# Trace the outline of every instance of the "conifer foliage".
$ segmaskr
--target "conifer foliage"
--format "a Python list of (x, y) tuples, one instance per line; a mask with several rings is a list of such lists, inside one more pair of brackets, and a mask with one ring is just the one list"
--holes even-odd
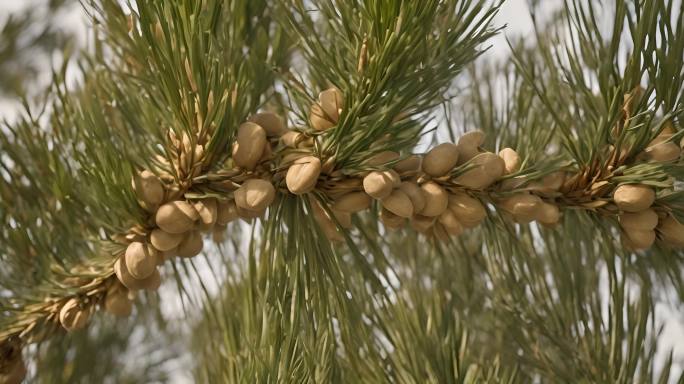
[[(485, 0), (255, 0), (141, 1), (93, 0), (82, 3), (92, 22), (92, 45), (57, 69), (43, 105), (27, 106), (20, 120), (2, 125), (0, 139), (0, 382), (121, 382), (174, 381), (180, 366), (198, 382), (311, 382), (378, 383), (673, 382), (684, 378), (665, 349), (656, 304), (680, 308), (684, 293), (684, 160), (684, 4), (664, 1), (565, 1), (548, 23), (535, 20), (535, 37), (510, 42), (510, 56), (497, 61), (484, 56), (490, 39), (504, 28), (492, 22), (502, 2)], [(67, 68), (80, 70), (79, 84), (67, 87)], [(164, 310), (179, 302), (183, 311)]]

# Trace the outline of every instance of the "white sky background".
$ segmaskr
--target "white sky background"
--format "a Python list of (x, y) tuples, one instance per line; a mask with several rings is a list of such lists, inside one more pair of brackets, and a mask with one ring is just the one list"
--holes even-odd
[[(484, 60), (507, 55), (508, 47), (505, 39), (506, 35), (513, 36), (521, 34), (529, 34), (531, 30), (531, 19), (528, 13), (528, 8), (525, 0), (507, 0), (495, 20), (496, 25), (508, 24), (505, 32), (491, 40), (492, 49), (478, 60)], [(684, 366), (684, 314), (662, 304), (658, 304), (656, 308), (656, 317), (666, 323), (660, 342), (660, 357), (664, 359), (669, 348), (675, 348), (675, 360), (679, 369), (674, 369), (675, 374)], [(60, 22), (66, 29), (76, 32), (80, 43), (86, 43), (87, 21), (79, 6), (77, 1), (69, 10), (59, 17)], [(44, 4), (48, 0), (0, 0), (0, 21), (4, 20), (9, 13), (35, 4)], [(173, 317), (181, 317), (180, 304), (176, 296), (175, 287), (165, 287), (162, 293), (165, 306)], [(11, 120), (16, 114), (18, 103), (14, 100), (0, 98), (0, 120), (7, 118)], [(191, 379), (183, 369), (177, 369), (174, 375), (174, 382), (191, 382)], [(542, 14), (556, 7), (563, 2), (559, 0), (544, 0), (542, 8)], [(45, 60), (46, 73), (39, 77), (39, 83), (44, 84), (49, 83), (49, 61)], [(672, 303), (677, 303), (677, 298), (672, 298)], [(167, 306), (170, 302), (174, 302), (172, 306)], [(203, 279), (209, 281), (214, 279)]]

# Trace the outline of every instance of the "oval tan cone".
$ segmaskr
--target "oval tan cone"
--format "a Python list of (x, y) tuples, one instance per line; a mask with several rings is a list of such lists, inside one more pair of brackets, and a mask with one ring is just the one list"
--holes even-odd
[(254, 211), (242, 208), (236, 205), (236, 209), (238, 216), (242, 219), (247, 222), (250, 222), (250, 220), (255, 218), (262, 217), (265, 212), (265, 209), (260, 211)]
[(158, 269), (154, 269), (156, 270), (148, 277), (140, 281), (140, 289), (143, 289), (152, 291), (156, 290), (160, 287), (161, 283), (161, 277)]
[(348, 229), (352, 228), (352, 220), (351, 213), (342, 211), (333, 210), (331, 209), (333, 215), (335, 219), (342, 228)]
[(625, 240), (626, 245), (634, 250), (645, 250), (651, 247), (655, 241), (656, 235), (655, 231), (649, 230), (625, 229), (624, 232), (627, 238)]
[(430, 217), (419, 215), (415, 215), (411, 218), (410, 223), (411, 227), (418, 232), (422, 233), (426, 233), (433, 225), (435, 221), (435, 217)]
[(233, 148), (233, 160), (237, 166), (249, 170), (253, 170), (262, 156), (264, 148), (267, 143), (266, 131), (258, 124), (250, 122), (245, 122), (239, 126), (235, 144)]
[(510, 148), (505, 148), (500, 151), (498, 155), (504, 160), (505, 166), (505, 174), (511, 174), (519, 171), (520, 169), (521, 161), (520, 157), (514, 149)]
[(422, 190), (416, 183), (408, 181), (400, 183), (399, 189), (407, 195), (411, 201), (413, 206), (414, 212), (418, 212), (422, 211), (425, 207), (426, 203), (426, 199), (424, 194)]
[(336, 200), (332, 207), (333, 209), (341, 211), (346, 212), (354, 213), (369, 208), (372, 201), (371, 197), (364, 192), (352, 192), (342, 196)]
[(79, 300), (75, 298), (71, 298), (61, 308), (59, 315), (60, 322), (65, 329), (70, 332), (76, 330), (84, 328), (87, 324), (90, 316), (88, 309), (81, 309)]
[(199, 231), (192, 231), (188, 232), (178, 246), (176, 253), (179, 257), (187, 258), (196, 256), (202, 251), (203, 247), (203, 241), (202, 236)]
[(539, 212), (537, 216), (536, 220), (543, 224), (550, 225), (556, 224), (560, 219), (560, 212), (559, 208), (555, 204), (543, 202), (539, 208)]
[(638, 212), (648, 208), (655, 202), (655, 191), (650, 186), (638, 184), (623, 184), (616, 188), (613, 195), (613, 199), (619, 209), (628, 212)]
[(449, 209), (447, 209), (438, 217), (438, 221), (442, 224), (445, 229), (450, 235), (457, 236), (463, 232), (464, 228), (461, 222), (459, 221), (454, 212)]
[(675, 161), (679, 158), (681, 154), (681, 150), (679, 146), (672, 142), (663, 142), (647, 147), (643, 153), (643, 157), (647, 160), (657, 162), (668, 162)]
[(658, 224), (659, 219), (657, 213), (652, 209), (647, 209), (642, 211), (634, 213), (624, 213), (619, 216), (619, 220), (620, 226), (627, 229), (646, 230), (653, 230)]
[(442, 143), (431, 149), (425, 156), (422, 163), (422, 168), (424, 172), (433, 177), (437, 177), (444, 176), (456, 166), (459, 154), (458, 147), (452, 143)]
[(265, 180), (259, 179), (248, 179), (234, 192), (235, 202), (237, 206), (243, 209), (253, 211), (260, 212), (267, 208), (275, 199), (275, 189), (271, 183)]
[(336, 224), (319, 204), (317, 201), (311, 200), (311, 205), (313, 212), (314, 217), (321, 229), (329, 240), (336, 242), (343, 241), (344, 239), (343, 235), (340, 233)]
[(363, 183), (364, 191), (370, 196), (376, 199), (382, 199), (390, 195), (400, 180), (398, 174), (392, 170), (386, 171), (373, 171), (363, 178)]
[(164, 231), (162, 229), (156, 228), (151, 232), (150, 237), (150, 243), (159, 251), (165, 252), (173, 249), (178, 246), (184, 235), (176, 234), (171, 234)]
[(467, 228), (472, 228), (480, 224), (484, 220), (487, 215), (486, 210), (482, 203), (477, 199), (470, 196), (462, 192), (456, 192), (448, 196), (448, 209), (452, 211), (463, 225)]
[(658, 230), (663, 241), (674, 247), (684, 247), (684, 225), (671, 216), (666, 217), (668, 218), (661, 220), (658, 226)]
[(320, 131), (324, 131), (333, 127), (337, 124), (331, 120), (326, 115), (322, 107), (317, 102), (311, 106), (309, 115), (309, 119), (311, 126), (314, 130)]
[(381, 202), (383, 207), (389, 211), (400, 217), (409, 218), (413, 216), (414, 208), (409, 197), (405, 193), (398, 189), (394, 189), (388, 197), (384, 198)]
[(143, 279), (151, 275), (156, 268), (157, 264), (157, 250), (149, 244), (138, 242), (131, 242), (128, 246), (125, 252), (125, 259), (128, 270), (132, 277), (136, 279)]
[(248, 121), (255, 123), (263, 128), (268, 136), (273, 136), (275, 137), (280, 136), (287, 130), (283, 121), (279, 116), (274, 113), (268, 112), (261, 112), (263, 113), (258, 113), (250, 117)]
[(131, 276), (125, 263), (125, 257), (122, 256), (115, 262), (114, 267), (114, 271), (119, 281), (127, 288), (131, 290), (135, 290), (142, 289), (143, 285), (142, 280), (135, 279), (133, 276)]
[(395, 214), (384, 208), (382, 208), (380, 214), (380, 219), (384, 226), (391, 229), (398, 229), (404, 226), (405, 220), (406, 219)]
[(503, 159), (492, 153), (487, 152), (476, 155), (467, 166), (472, 167), (472, 168), (457, 177), (454, 181), (459, 184), (465, 187), (475, 189), (483, 189), (488, 187), (499, 179), (504, 174), (505, 166)]
[(153, 173), (147, 170), (142, 170), (133, 180), (133, 186), (138, 198), (150, 207), (155, 207), (162, 203), (164, 196), (164, 188), (160, 179)]
[(393, 168), (400, 174), (410, 173), (414, 173), (420, 171), (422, 167), (422, 158), (417, 155), (412, 155), (399, 161), (395, 164)]
[(339, 119), (340, 112), (343, 108), (344, 101), (344, 97), (342, 93), (339, 89), (333, 87), (322, 91), (319, 95), (319, 103), (327, 118), (336, 123)]
[(297, 148), (299, 143), (305, 139), (305, 135), (299, 132), (293, 131), (287, 131), (280, 137), (280, 141), (286, 146), (292, 148)]
[(105, 311), (109, 313), (118, 317), (128, 317), (132, 312), (133, 303), (127, 298), (128, 290), (122, 286), (118, 289), (111, 289), (107, 291), (104, 302), (104, 307)]
[(566, 174), (562, 171), (557, 171), (559, 172), (554, 172), (546, 176), (542, 179), (541, 184), (546, 188), (553, 191), (557, 191), (562, 187), (565, 180)]
[(163, 205), (158, 209), (155, 218), (156, 224), (163, 230), (169, 233), (176, 234), (183, 233), (189, 230), (194, 226), (194, 222), (199, 219), (199, 215), (195, 208), (192, 205), (185, 201), (174, 201)]
[(466, 133), (459, 138), (457, 146), (459, 152), (458, 165), (463, 164), (473, 158), (480, 153), (479, 148), (477, 148), (483, 144), (485, 138), (485, 134), (481, 131), (471, 131)]
[(217, 209), (217, 225), (225, 225), (228, 223), (238, 219), (239, 217), (236, 205), (234, 200), (222, 200), (218, 202)]
[(217, 202), (215, 198), (206, 198), (195, 203), (194, 206), (198, 213), (200, 218), (200, 229), (205, 230), (210, 230), (217, 221), (218, 211)]
[(425, 197), (426, 203), (424, 208), (419, 213), (421, 216), (434, 217), (441, 215), (447, 208), (448, 202), (448, 194), (444, 189), (434, 182), (428, 182), (420, 186)]
[(321, 170), (321, 162), (319, 158), (312, 156), (306, 156), (295, 160), (294, 164), (288, 169), (286, 176), (286, 184), (290, 192), (297, 195), (311, 192), (316, 186)]
[(520, 223), (528, 223), (536, 219), (543, 202), (538, 196), (521, 192), (501, 201), (501, 202), (498, 206), (513, 215), (514, 220)]

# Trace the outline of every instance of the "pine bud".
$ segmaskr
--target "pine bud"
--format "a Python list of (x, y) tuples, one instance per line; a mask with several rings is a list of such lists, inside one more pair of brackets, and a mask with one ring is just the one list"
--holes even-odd
[(505, 174), (510, 174), (518, 172), (520, 170), (521, 160), (520, 156), (518, 155), (516, 151), (510, 148), (504, 148), (497, 154), (504, 160), (505, 166)]
[(625, 245), (633, 250), (645, 250), (651, 247), (655, 241), (656, 235), (655, 230), (624, 229), (624, 233), (625, 237), (622, 239), (625, 241)]
[(486, 209), (478, 199), (474, 198), (463, 192), (456, 192), (448, 196), (448, 209), (453, 212), (463, 226), (467, 228), (472, 228), (480, 224), (485, 218), (487, 216)]
[(476, 189), (483, 189), (488, 187), (499, 179), (503, 174), (505, 170), (505, 164), (502, 158), (492, 153), (487, 152), (476, 155), (470, 162), (472, 168), (457, 177), (454, 181), (459, 184), (467, 188)]
[(287, 131), (280, 136), (280, 141), (286, 146), (292, 148), (298, 148), (302, 142), (306, 142), (306, 136), (300, 132), (292, 131)]
[(386, 209), (382, 207), (380, 214), (380, 219), (384, 226), (390, 229), (397, 229), (402, 228), (405, 222), (405, 218), (398, 216)]
[(366, 165), (372, 167), (377, 167), (382, 166), (388, 163), (396, 160), (400, 157), (399, 153), (392, 151), (384, 151), (376, 154), (372, 156), (363, 163)]
[(553, 191), (558, 191), (563, 185), (566, 176), (565, 172), (560, 171), (554, 172), (549, 174), (542, 179), (541, 184), (546, 188)]
[(389, 170), (385, 171), (375, 171), (371, 172), (366, 176), (364, 177), (363, 182), (364, 191), (370, 196), (376, 199), (383, 199), (390, 195), (395, 187), (399, 185), (400, 181), (399, 175), (393, 170)]
[(161, 283), (161, 277), (158, 269), (155, 269), (153, 273), (148, 277), (140, 281), (140, 289), (143, 289), (151, 291), (155, 291), (160, 287)]
[(128, 317), (132, 312), (133, 305), (131, 301), (128, 297), (128, 290), (119, 283), (115, 283), (107, 291), (104, 302), (104, 309), (109, 313), (118, 317)]
[(339, 89), (333, 87), (323, 91), (319, 95), (319, 103), (327, 118), (329, 118), (333, 123), (337, 123), (340, 115), (343, 108), (344, 101), (344, 97), (342, 93)]
[(481, 131), (471, 131), (466, 133), (460, 137), (457, 145), (459, 153), (458, 165), (463, 164), (470, 160), (476, 156), (480, 153), (479, 148), (484, 142), (485, 134)]
[(512, 196), (501, 201), (499, 205), (501, 208), (511, 214), (516, 222), (523, 223), (525, 224), (537, 219), (539, 211), (543, 205), (543, 201), (538, 196), (526, 193), (520, 193)]
[(268, 136), (272, 136), (277, 137), (282, 135), (286, 130), (285, 125), (283, 121), (279, 116), (274, 113), (268, 112), (261, 112), (263, 113), (258, 113), (250, 117), (249, 121), (259, 125), (263, 128)]
[(327, 116), (320, 104), (316, 103), (311, 106), (309, 115), (309, 119), (311, 126), (314, 130), (320, 131), (324, 131), (329, 129), (335, 126), (335, 122), (332, 121), (330, 117)]
[(199, 215), (200, 229), (203, 230), (207, 230), (211, 229), (216, 222), (218, 213), (217, 210), (217, 202), (215, 198), (206, 198), (195, 203), (194, 206), (197, 211)]
[(351, 213), (347, 212), (339, 211), (331, 209), (331, 211), (335, 219), (342, 228), (350, 229), (353, 225), (352, 224), (352, 220)]
[(262, 156), (264, 148), (267, 143), (266, 133), (264, 129), (257, 124), (250, 122), (245, 122), (239, 126), (237, 133), (237, 138), (232, 152), (233, 160), (237, 166), (249, 170), (253, 170)]
[(426, 203), (424, 208), (418, 213), (423, 216), (434, 217), (441, 215), (447, 207), (448, 203), (448, 194), (444, 189), (434, 182), (428, 182), (420, 186), (425, 197)]
[(307, 156), (297, 159), (289, 168), (286, 175), (286, 184), (289, 191), (296, 195), (303, 194), (310, 192), (314, 189), (318, 181), (321, 171), (321, 163), (320, 159), (314, 156)]
[(416, 173), (420, 171), (422, 167), (422, 158), (416, 155), (412, 155), (398, 162), (393, 166), (394, 170), (400, 174), (409, 174)]
[(433, 177), (440, 177), (445, 175), (456, 166), (459, 155), (458, 146), (452, 143), (442, 143), (431, 149), (425, 156), (422, 163), (422, 168), (425, 173)]
[(435, 217), (430, 217), (419, 215), (415, 215), (410, 219), (410, 224), (413, 229), (420, 233), (424, 233), (428, 232), (433, 225), (435, 221)]
[(234, 200), (219, 200), (217, 207), (217, 225), (225, 225), (230, 222), (236, 220), (239, 216), (237, 212), (237, 208)]
[(235, 202), (238, 207), (249, 211), (260, 212), (266, 209), (275, 199), (275, 189), (271, 183), (265, 180), (259, 179), (248, 179), (234, 193)]
[(315, 219), (319, 225), (321, 229), (325, 235), (330, 241), (339, 242), (344, 240), (344, 238), (337, 227), (335, 223), (322, 208), (317, 201), (312, 201), (311, 204), (313, 210), (313, 214)]
[(655, 202), (655, 192), (650, 186), (639, 184), (623, 184), (616, 188), (613, 195), (613, 199), (620, 210), (628, 212), (638, 212), (648, 208)]
[(202, 251), (203, 247), (203, 241), (202, 236), (199, 231), (189, 231), (185, 236), (178, 246), (176, 253), (179, 257), (189, 258), (198, 255)]
[(254, 211), (245, 209), (240, 207), (236, 205), (236, 211), (239, 217), (242, 219), (246, 222), (250, 222), (251, 220), (255, 218), (262, 217), (265, 212), (265, 209), (260, 211)]
[(131, 242), (128, 246), (125, 252), (125, 261), (129, 272), (134, 279), (143, 279), (151, 275), (156, 268), (157, 264), (157, 250), (149, 244), (138, 242)]
[(405, 181), (400, 184), (399, 189), (407, 195), (411, 201), (413, 208), (414, 212), (418, 212), (422, 211), (425, 207), (426, 203), (426, 199), (423, 193), (421, 188), (414, 182)]
[(262, 155), (259, 160), (258, 164), (269, 161), (273, 158), (273, 151), (269, 142), (266, 142), (263, 149)]
[(183, 236), (179, 234), (171, 234), (164, 231), (162, 229), (156, 228), (151, 232), (150, 237), (150, 242), (157, 250), (162, 252), (169, 251), (177, 247), (181, 240), (182, 240)]
[(70, 332), (84, 328), (87, 324), (89, 320), (90, 314), (87, 308), (82, 309), (80, 301), (76, 298), (71, 298), (61, 308), (59, 315), (59, 319), (62, 326), (69, 332)]
[(400, 217), (408, 218), (412, 216), (414, 211), (414, 208), (409, 197), (405, 193), (398, 189), (396, 189), (391, 192), (391, 194), (382, 200), (382, 206), (389, 211)]
[(679, 146), (672, 142), (668, 141), (666, 142), (662, 142), (648, 147), (643, 151), (641, 155), (646, 161), (661, 162), (670, 162), (675, 161), (679, 158), (681, 154), (681, 150)]
[(133, 178), (132, 185), (139, 199), (149, 208), (155, 207), (162, 203), (164, 196), (164, 187), (160, 179), (153, 173), (147, 170), (142, 170), (137, 176)]
[(141, 289), (156, 290), (160, 284), (160, 276), (158, 270), (155, 268), (152, 274), (144, 279), (136, 279), (131, 275), (125, 262), (125, 257), (121, 257), (114, 263), (114, 270), (118, 279), (124, 286), (130, 290), (139, 290)]
[(536, 220), (543, 224), (548, 225), (554, 225), (558, 223), (560, 219), (560, 212), (558, 206), (552, 203), (542, 202), (539, 208), (539, 212), (536, 218)]
[(447, 209), (438, 217), (438, 221), (442, 224), (447, 233), (454, 236), (458, 236), (463, 232), (464, 228), (462, 224), (455, 215), (453, 211)]
[(119, 257), (114, 266), (114, 270), (117, 277), (120, 282), (127, 288), (131, 290), (135, 290), (142, 289), (142, 280), (135, 279), (129, 272), (125, 262), (125, 257)]
[(658, 226), (658, 230), (663, 241), (672, 246), (677, 247), (684, 248), (684, 225), (672, 216), (668, 216), (668, 217), (660, 221)]
[(333, 209), (341, 211), (346, 212), (354, 213), (369, 208), (372, 200), (370, 196), (363, 192), (352, 192), (342, 196), (336, 200), (332, 207)]
[(194, 222), (199, 219), (199, 215), (196, 209), (189, 203), (185, 201), (175, 201), (162, 205), (158, 210), (155, 218), (157, 226), (168, 233), (177, 234), (183, 233), (189, 230), (194, 226)]
[(659, 218), (655, 211), (652, 209), (646, 209), (640, 212), (630, 213), (624, 213), (619, 216), (619, 222), (621, 227), (626, 229), (645, 230), (653, 230), (657, 226)]

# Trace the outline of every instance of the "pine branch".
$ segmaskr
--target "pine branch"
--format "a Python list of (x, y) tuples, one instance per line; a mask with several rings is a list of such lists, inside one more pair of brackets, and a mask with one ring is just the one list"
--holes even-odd
[[(607, 239), (620, 227), (624, 242), (631, 249), (648, 249), (658, 238), (658, 247), (681, 246), (681, 198), (674, 181), (681, 176), (679, 115), (682, 82), (666, 84), (657, 68), (663, 66), (670, 82), (681, 38), (670, 33), (671, 9), (661, 2), (630, 12), (618, 5), (611, 45), (603, 48), (592, 5), (565, 7), (577, 37), (568, 44), (539, 37), (542, 71), (520, 50), (516, 52), (515, 104), (542, 107), (538, 115), (517, 111), (506, 124), (519, 126), (503, 139), (522, 145), (524, 158), (509, 148), (493, 154), (495, 139), (472, 130), (455, 144), (442, 144), (419, 156), (409, 153), (456, 75), (482, 52), (478, 49), (494, 32), (489, 26), (497, 7), (484, 2), (319, 2), (317, 17), (310, 17), (303, 3), (281, 4), (277, 11), (260, 3), (145, 4), (129, 20), (115, 1), (93, 4), (93, 16), (105, 28), (109, 45), (99, 47), (83, 69), (84, 88), (68, 92), (58, 80), (54, 88), (50, 132), (40, 132), (40, 117), (26, 116), (0, 143), (10, 161), (3, 165), (1, 217), (14, 231), (3, 231), (3, 258), (9, 261), (3, 286), (13, 295), (1, 304), (3, 313), (1, 339), (15, 365), (15, 345), (47, 338), (58, 332), (83, 328), (98, 306), (120, 315), (131, 312), (126, 290), (159, 287), (158, 265), (175, 255), (191, 257), (202, 251), (201, 230), (224, 231), (227, 223), (238, 218), (249, 220), (264, 216), (259, 256), (250, 255), (247, 277), (228, 287), (229, 299), (245, 313), (207, 308), (222, 327), (236, 364), (223, 367), (210, 359), (199, 376), (243, 380), (243, 372), (263, 380), (367, 378), (382, 372), (395, 380), (515, 380), (512, 344), (523, 351), (522, 361), (541, 377), (603, 381), (653, 377), (653, 351), (647, 324), (654, 314), (648, 289), (636, 299), (627, 298), (625, 275), (633, 263), (611, 256), (620, 250), (609, 241), (602, 250), (591, 249), (591, 234), (579, 232), (599, 228)], [(378, 244), (378, 220), (388, 229), (402, 228), (409, 217), (414, 229), (427, 235), (430, 246), (448, 253), (454, 237), (484, 221), (483, 275), (497, 287), (491, 302), (496, 311), (516, 320), (502, 328), (534, 323), (531, 332), (501, 337), (503, 365), (456, 346), (467, 339), (459, 321), (459, 300), (421, 286), (387, 288), (390, 272), (404, 274)], [(283, 12), (304, 44), (303, 57), (313, 65), (309, 83), (285, 76), (291, 108), (279, 108), (295, 115), (297, 128), (289, 131), (275, 114), (254, 114), (275, 83), (270, 65), (286, 64), (289, 42), (271, 22), (271, 12)], [(553, 296), (583, 286), (563, 279), (566, 270), (544, 265), (555, 251), (583, 243), (596, 267), (602, 257), (609, 275), (610, 299), (605, 305), (597, 288), (571, 304)], [(617, 62), (592, 63), (602, 58), (583, 53), (608, 51), (607, 60), (616, 59), (624, 20), (629, 27), (636, 52), (620, 74)], [(535, 249), (531, 220), (552, 227), (561, 221), (570, 236), (567, 244), (556, 239), (557, 232), (540, 231), (547, 249)], [(485, 130), (497, 132), (486, 98), (477, 88), (474, 106)], [(638, 57), (658, 48), (654, 36), (659, 32), (674, 48), (643, 66)], [(578, 69), (582, 64), (598, 72), (600, 100)], [(22, 279), (24, 254), (38, 255), (30, 283)], [(550, 134), (524, 139), (552, 120), (561, 134), (559, 142)], [(542, 145), (560, 143), (556, 156), (544, 158)], [(323, 82), (334, 84), (315, 99), (309, 95)], [(414, 332), (424, 348), (413, 348), (405, 337)], [(434, 363), (424, 368), (417, 366), (416, 351)], [(435, 352), (430, 346), (445, 338), (453, 342)], [(441, 318), (439, 330), (425, 326), (428, 318)], [(374, 332), (380, 332), (393, 349), (377, 344)], [(582, 359), (567, 364), (561, 356), (577, 353)], [(652, 76), (645, 91), (638, 87), (647, 71)], [(249, 325), (244, 337), (229, 325)], [(223, 12), (242, 16), (221, 24)], [(653, 221), (646, 227), (633, 227), (628, 221)], [(606, 319), (599, 316), (604, 305), (614, 309)], [(55, 248), (54, 239), (67, 239), (62, 248)], [(356, 342), (352, 329), (365, 334)], [(554, 285), (543, 279), (550, 271), (553, 277)], [(340, 345), (348, 354), (338, 361)], [(531, 295), (530, 306), (517, 307)], [(420, 301), (420, 292), (433, 300)], [(209, 351), (221, 348), (211, 341)]]

